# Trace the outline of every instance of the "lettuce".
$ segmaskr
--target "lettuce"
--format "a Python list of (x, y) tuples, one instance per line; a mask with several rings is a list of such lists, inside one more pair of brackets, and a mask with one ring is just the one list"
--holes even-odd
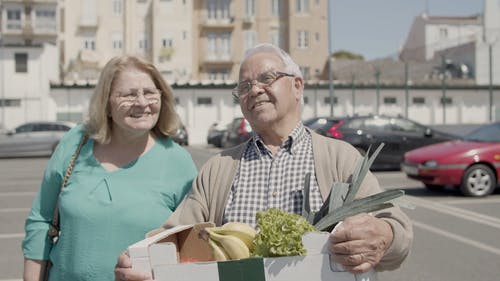
[(273, 257), (282, 256), (305, 255), (306, 251), (302, 244), (302, 235), (308, 232), (316, 231), (318, 230), (304, 218), (298, 215), (289, 213), (276, 209), (268, 209), (268, 210), (258, 212), (256, 216), (258, 233), (254, 239), (254, 249), (252, 252), (252, 256), (259, 257)]

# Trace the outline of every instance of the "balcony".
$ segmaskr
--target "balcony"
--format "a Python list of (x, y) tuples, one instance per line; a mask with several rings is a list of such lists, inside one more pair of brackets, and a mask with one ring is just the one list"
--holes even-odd
[(35, 23), (29, 19), (25, 21), (7, 21), (3, 33), (6, 36), (18, 36), (22, 37), (26, 39), (31, 39), (38, 36), (47, 37), (57, 37), (57, 28), (55, 22), (43, 22)]
[(79, 28), (84, 29), (97, 29), (97, 28), (99, 24), (99, 20), (97, 16), (93, 17), (81, 17), (79, 21)]
[(203, 65), (208, 66), (224, 66), (231, 65), (234, 63), (230, 54), (212, 54), (208, 53), (203, 57), (201, 57), (201, 61)]
[(233, 17), (227, 18), (210, 18), (206, 17), (200, 20), (200, 25), (202, 28), (209, 29), (224, 29), (229, 30), (234, 28), (235, 26)]
[(252, 14), (252, 16), (248, 15), (246, 17), (245, 15), (242, 19), (243, 24), (251, 24), (255, 23), (255, 18)]
[(42, 4), (57, 4), (58, 1), (56, 0), (2, 0), (2, 3), (21, 3), (25, 5), (30, 5), (39, 3)]

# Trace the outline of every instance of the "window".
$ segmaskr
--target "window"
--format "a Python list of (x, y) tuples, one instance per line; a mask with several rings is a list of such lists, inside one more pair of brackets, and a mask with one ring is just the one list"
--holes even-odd
[(162, 39), (162, 47), (166, 48), (167, 47), (173, 47), (173, 39), (169, 38), (166, 38)]
[(142, 33), (137, 37), (140, 38), (142, 37), (142, 39), (139, 39), (138, 44), (139, 51), (140, 50), (144, 51), (148, 50), (148, 45), (149, 47), (147, 35), (144, 33)]
[(448, 97), (441, 97), (440, 102), (442, 105), (445, 104), (447, 105), (452, 104), (452, 98)]
[(269, 32), (269, 42), (274, 45), (276, 46), (280, 46), (280, 35), (278, 30), (274, 30)]
[(407, 120), (396, 118), (391, 118), (390, 123), (390, 127), (392, 131), (405, 132), (409, 133), (422, 132), (422, 134), (425, 130), (426, 129), (422, 127), (417, 124)]
[(89, 50), (93, 50), (97, 49), (95, 47), (95, 38), (87, 37), (89, 38), (84, 38), (83, 47), (84, 49)]
[(310, 67), (300, 67), (301, 73), (302, 71), (303, 79), (305, 80), (309, 80), (311, 79), (310, 74)]
[[(330, 97), (325, 97), (324, 99), (324, 103), (327, 104), (331, 104), (330, 99)], [(333, 104), (338, 104), (338, 98), (334, 96), (333, 99)]]
[(245, 16), (249, 18), (253, 18), (255, 15), (255, 0), (245, 0)]
[(298, 31), (297, 36), (298, 36), (297, 43), (298, 48), (300, 48), (304, 49), (309, 47), (309, 32), (307, 31)]
[(200, 105), (212, 105), (212, 98), (210, 97), (198, 97), (197, 100), (197, 104)]
[(28, 54), (26, 53), (15, 53), (15, 72), (18, 73), (27, 73), (28, 71)]
[(296, 9), (297, 13), (305, 13), (309, 12), (309, 0), (296, 0)]
[(207, 18), (210, 19), (229, 19), (230, 17), (230, 4), (231, 0), (207, 0)]
[(221, 59), (225, 60), (230, 59), (231, 55), (231, 33), (226, 32), (222, 33), (212, 32), (207, 33), (206, 52), (206, 59), (212, 60), (217, 59)]
[(413, 104), (425, 104), (425, 98), (423, 97), (413, 97)]
[(447, 38), (448, 38), (448, 32), (447, 28), (440, 28), (439, 30), (439, 34), (440, 38), (444, 39)]
[(222, 19), (229, 19), (230, 17), (230, 4), (231, 0), (219, 0), (220, 4), (221, 16)]
[(112, 47), (115, 51), (119, 51), (122, 50), (123, 46), (123, 42), (122, 33), (118, 32), (116, 32), (112, 34)]
[(21, 100), (19, 99), (0, 99), (0, 107), (20, 107), (21, 103)]
[(396, 97), (384, 97), (383, 99), (383, 103), (386, 104), (396, 104), (397, 102), (397, 101)]
[(320, 40), (320, 36), (319, 32), (315, 32), (315, 38), (316, 42), (319, 42)]
[(216, 51), (216, 47), (217, 43), (216, 41), (217, 37), (215, 33), (208, 33), (207, 36), (207, 58), (214, 58), (217, 56)]
[(257, 41), (257, 35), (255, 31), (244, 31), (244, 47), (246, 51), (256, 45)]
[(230, 49), (231, 43), (231, 34), (229, 33), (223, 33), (221, 36), (221, 56), (224, 58), (230, 58), (231, 52), (231, 47)]
[(36, 10), (35, 14), (36, 18), (36, 28), (52, 30), (55, 31), (56, 29), (56, 14), (55, 10)]
[(208, 19), (216, 19), (217, 17), (217, 0), (207, 0), (207, 11)]
[(305, 105), (309, 104), (309, 98), (307, 97), (303, 97), (304, 104), (307, 104)]
[(282, 0), (272, 0), (270, 1), (271, 7), (271, 15), (274, 16), (280, 16), (281, 14), (282, 4)]
[(122, 15), (123, 7), (123, 0), (114, 0), (112, 1), (113, 9), (113, 15), (118, 16)]
[(21, 18), (21, 10), (15, 9), (10, 9), (8, 10), (7, 11), (7, 29), (13, 29), (18, 30), (22, 29)]

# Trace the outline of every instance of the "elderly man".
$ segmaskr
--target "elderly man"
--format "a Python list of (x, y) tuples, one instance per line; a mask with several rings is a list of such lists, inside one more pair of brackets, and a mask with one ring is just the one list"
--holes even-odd
[[(321, 136), (304, 127), (301, 121), (301, 106), (304, 84), (299, 67), (283, 50), (270, 44), (261, 44), (247, 51), (240, 68), (238, 85), (232, 92), (239, 101), (242, 112), (251, 125), (255, 133), (252, 139), (238, 146), (228, 149), (213, 157), (202, 167), (190, 193), (162, 227), (168, 228), (176, 225), (211, 221), (218, 225), (231, 221), (245, 222), (254, 225), (257, 211), (273, 208), (277, 208), (300, 215), (302, 204), (302, 193), (306, 174), (310, 172), (310, 204), (312, 210), (318, 210), (326, 199), (334, 182), (348, 182), (361, 156), (354, 147), (344, 142)], [(377, 270), (390, 270), (399, 267), (408, 254), (413, 236), (411, 224), (406, 215), (396, 206), (373, 214), (360, 214), (345, 219), (342, 225), (331, 236), (330, 249), (334, 260), (343, 265), (345, 269), (353, 273), (365, 272), (373, 268)], [(119, 258), (115, 272), (116, 280), (142, 280), (150, 278), (149, 274), (132, 271), (129, 257), (123, 254)], [(359, 198), (381, 192), (379, 185), (373, 174), (368, 173), (355, 197)]]

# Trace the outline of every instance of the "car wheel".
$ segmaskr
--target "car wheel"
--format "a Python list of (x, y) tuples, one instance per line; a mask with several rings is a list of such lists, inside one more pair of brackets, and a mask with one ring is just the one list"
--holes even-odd
[(460, 190), (465, 196), (480, 197), (485, 196), (491, 193), (494, 189), (496, 185), (496, 180), (495, 175), (491, 169), (487, 166), (482, 164), (478, 164), (470, 167), (466, 170), (461, 182)]
[(425, 184), (425, 186), (428, 190), (435, 191), (443, 190), (444, 188), (443, 186), (439, 185), (429, 184)]

